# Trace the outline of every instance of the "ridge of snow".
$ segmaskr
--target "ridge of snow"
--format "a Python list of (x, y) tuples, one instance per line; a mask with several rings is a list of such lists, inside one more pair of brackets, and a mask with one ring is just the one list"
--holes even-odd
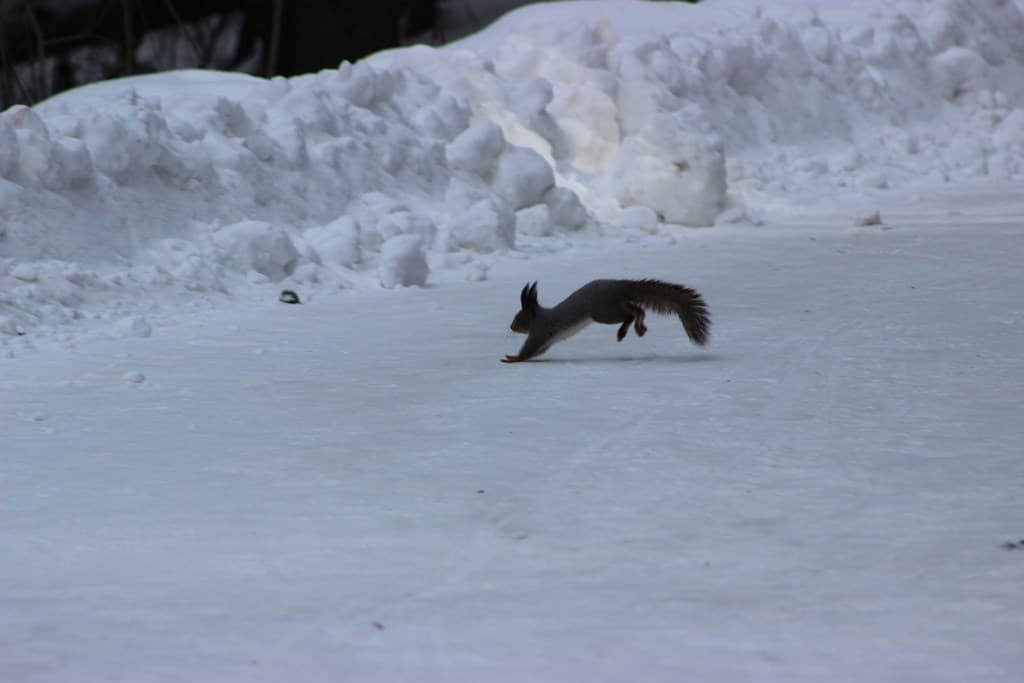
[[(1019, 4), (912, 0), (859, 2), (855, 8), (794, 0), (762, 6), (749, 0), (722, 0), (712, 3), (572, 2), (531, 6), (512, 13), (481, 33), (442, 49), (419, 47), (388, 51), (351, 65), (288, 79), (186, 71), (101, 83), (63, 94), (34, 108), (16, 106), (0, 114), (0, 337), (62, 333), (85, 318), (103, 322), (207, 304), (227, 296), (262, 296), (254, 287), (272, 284), (318, 292), (477, 275), (507, 250), (562, 249), (581, 231), (587, 238), (650, 226), (650, 211), (662, 224), (713, 225), (721, 215), (766, 218), (843, 192), (848, 197), (977, 177), (1024, 177), (1024, 21)], [(385, 245), (399, 236), (415, 236), (426, 260), (385, 257)]]

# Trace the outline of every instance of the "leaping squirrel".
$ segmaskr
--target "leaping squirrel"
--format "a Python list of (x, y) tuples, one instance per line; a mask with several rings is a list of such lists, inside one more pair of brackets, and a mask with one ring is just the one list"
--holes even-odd
[(522, 362), (543, 354), (555, 343), (568, 338), (593, 322), (608, 324), (620, 324), (616, 339), (621, 342), (632, 324), (637, 335), (642, 337), (647, 330), (644, 323), (645, 311), (678, 315), (689, 338), (695, 345), (704, 346), (708, 341), (711, 323), (710, 312), (700, 293), (689, 287), (654, 279), (632, 280), (601, 279), (589, 282), (574, 292), (553, 308), (542, 307), (538, 302), (536, 282), (524, 286), (521, 295), (521, 309), (515, 316), (511, 324), (512, 331), (529, 335), (517, 355), (506, 355), (502, 362)]

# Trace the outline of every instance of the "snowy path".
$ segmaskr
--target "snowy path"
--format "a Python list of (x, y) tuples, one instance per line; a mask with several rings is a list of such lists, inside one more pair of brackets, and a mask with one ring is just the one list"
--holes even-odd
[[(593, 247), (496, 266), (488, 283), (331, 297), (293, 308), (277, 304), (196, 317), (149, 339), (99, 341), (74, 354), (51, 352), (3, 363), (3, 427), (0, 679), (7, 681), (340, 681), (1017, 680), (1024, 665), (1024, 551), (1000, 547), (1024, 536), (1020, 415), (1024, 397), (1024, 202), (976, 192), (960, 216), (945, 205), (882, 209), (887, 227), (850, 227), (849, 215), (821, 217), (821, 226), (686, 230), (677, 240)], [(592, 276), (662, 276), (699, 287), (710, 302), (716, 325), (709, 350), (695, 350), (670, 318), (651, 318), (648, 337), (615, 344), (613, 327), (593, 326), (535, 363), (507, 367), (497, 361), (522, 341), (506, 331), (523, 281), (539, 279), (541, 301), (549, 304)], [(141, 384), (124, 381), (130, 371), (146, 375)]]

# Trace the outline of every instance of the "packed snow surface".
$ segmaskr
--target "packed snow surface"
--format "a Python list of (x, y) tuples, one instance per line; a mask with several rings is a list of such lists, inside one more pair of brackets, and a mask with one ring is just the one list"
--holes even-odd
[[(150, 336), (94, 340), (76, 352), (44, 353), (4, 362), (0, 590), (0, 680), (23, 683), (192, 681), (323, 682), (711, 681), (1016, 683), (1024, 666), (1024, 541), (1020, 408), (1024, 402), (1023, 195), (1001, 185), (881, 205), (883, 226), (854, 226), (848, 215), (817, 214), (803, 225), (735, 226), (603, 243), (495, 265), (484, 283), (345, 294), (291, 307), (274, 301), (191, 316)], [(541, 303), (555, 302), (590, 277), (607, 274), (687, 278), (710, 302), (716, 325), (708, 350), (692, 348), (677, 320), (648, 315), (648, 334), (615, 343), (615, 326), (593, 325), (535, 362), (509, 366), (498, 361), (523, 339), (507, 330), (526, 274), (538, 279)]]
[[(189, 71), (104, 82), (0, 113), (0, 634), (0, 681), (628, 681), (1018, 681), (1024, 666), (1024, 464), (1019, 410), (1024, 398), (1024, 15), (1021, 1), (978, 0), (620, 2), (542, 4), (516, 11), (480, 33), (441, 49), (414, 46), (291, 80)], [(595, 277), (656, 277), (697, 287), (715, 319), (709, 350), (693, 349), (676, 320), (650, 315), (648, 335), (615, 343), (613, 327), (594, 325), (531, 364), (499, 364), (523, 342), (508, 330), (523, 283), (535, 280), (547, 306)], [(296, 291), (302, 305), (280, 304), (282, 290)]]

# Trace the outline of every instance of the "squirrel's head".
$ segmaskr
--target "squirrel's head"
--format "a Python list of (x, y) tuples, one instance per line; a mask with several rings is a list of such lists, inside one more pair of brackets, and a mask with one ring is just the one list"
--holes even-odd
[(511, 329), (516, 332), (525, 334), (529, 332), (538, 312), (539, 308), (537, 293), (537, 283), (536, 281), (531, 284), (527, 284), (523, 289), (521, 293), (521, 309), (515, 316), (511, 324)]

